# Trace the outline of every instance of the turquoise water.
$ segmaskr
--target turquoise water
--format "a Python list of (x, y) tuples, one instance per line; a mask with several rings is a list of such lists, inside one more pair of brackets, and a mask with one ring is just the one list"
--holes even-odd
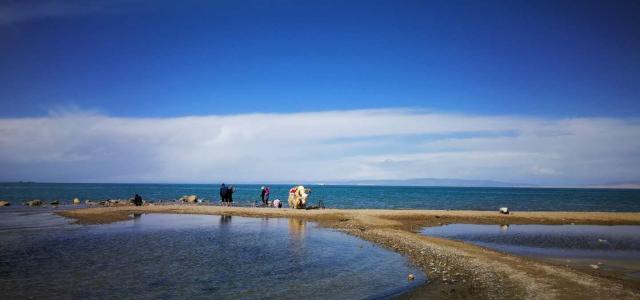
[[(33, 209), (17, 207), (0, 210), (0, 274), (1, 298), (8, 299), (52, 298), (63, 299), (259, 299), (350, 299), (383, 298), (396, 295), (425, 282), (425, 275), (404, 257), (357, 238), (329, 229), (318, 228), (314, 223), (291, 219), (247, 218), (232, 216), (178, 215), (156, 214), (134, 216), (133, 220), (104, 225), (85, 226), (68, 224), (68, 220), (53, 215), (45, 208)], [(416, 274), (416, 281), (407, 281), (408, 273)]]
[[(513, 210), (526, 211), (615, 211), (640, 212), (640, 190), (544, 188), (488, 188), (466, 187), (400, 187), (378, 186), (319, 186), (309, 185), (312, 190), (309, 200), (312, 205), (316, 204), (321, 200), (327, 207), (338, 208), (439, 209), (464, 210), (496, 210), (500, 207), (506, 206)], [(100, 200), (132, 197), (136, 193), (140, 194), (145, 200), (158, 201), (174, 200), (183, 195), (195, 194), (209, 202), (217, 203), (219, 184), (58, 184), (36, 183), (2, 183), (0, 187), (0, 200), (7, 200), (14, 204), (19, 204), (26, 200), (39, 199), (47, 201), (56, 200), (68, 203), (76, 196), (83, 200)], [(235, 185), (234, 203), (248, 206), (259, 200), (260, 185)], [(279, 198), (286, 201), (288, 190), (293, 185), (271, 185), (271, 199)]]

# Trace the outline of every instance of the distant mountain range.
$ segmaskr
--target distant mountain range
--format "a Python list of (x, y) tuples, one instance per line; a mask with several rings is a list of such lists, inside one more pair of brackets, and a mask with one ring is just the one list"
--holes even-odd
[[(612, 183), (598, 184), (576, 185), (569, 186), (537, 185), (522, 183), (516, 183), (491, 180), (473, 180), (455, 179), (433, 178), (417, 178), (415, 179), (393, 180), (361, 180), (331, 181), (325, 182), (322, 184), (335, 185), (360, 185), (393, 186), (432, 186), (455, 187), (529, 187), (552, 188), (599, 188), (622, 189), (640, 189), (640, 184), (636, 183)], [(314, 181), (310, 183), (316, 184)]]
[(616, 183), (612, 184), (596, 184), (579, 186), (577, 187), (581, 188), (600, 188), (621, 189), (640, 189), (640, 184), (638, 183)]
[(430, 178), (417, 178), (415, 179), (393, 180), (362, 180), (344, 181), (328, 182), (325, 184), (338, 185), (371, 185), (394, 186), (444, 186), (453, 187), (451, 186), (460, 187), (535, 187), (535, 185), (519, 183), (513, 183), (490, 180), (474, 180), (452, 179)]
[[(472, 180), (458, 179), (436, 178), (416, 178), (414, 179), (408, 179), (396, 180), (392, 179), (380, 180), (352, 180), (330, 181), (280, 181), (262, 182), (258, 183), (254, 182), (235, 182), (239, 184), (281, 184), (288, 185), (293, 184), (316, 185), (349, 185), (372, 186), (424, 186), (428, 187), (432, 186), (441, 187), (527, 187), (550, 188), (585, 188), (618, 189), (640, 189), (640, 183), (628, 182), (621, 182), (577, 185), (538, 185), (523, 183), (516, 183), (491, 180)], [(30, 181), (19, 181), (15, 182), (0, 182), (0, 184), (36, 184), (36, 182)], [(183, 184), (181, 183), (172, 183), (150, 182), (153, 184)], [(198, 184), (212, 184), (209, 182), (195, 183)], [(130, 184), (137, 184), (133, 182)]]

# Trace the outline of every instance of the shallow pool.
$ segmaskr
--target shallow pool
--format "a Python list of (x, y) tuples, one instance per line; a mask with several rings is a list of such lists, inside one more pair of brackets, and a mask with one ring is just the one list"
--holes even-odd
[(640, 277), (640, 226), (609, 226), (587, 225), (487, 225), (465, 224), (452, 224), (443, 226), (423, 228), (422, 233), (426, 235), (461, 240), (500, 251), (514, 254), (541, 258), (561, 264), (581, 266), (620, 272), (632, 277)]
[(486, 225), (464, 224), (452, 224), (443, 226), (423, 228), (422, 233), (428, 235), (466, 241), (507, 252), (526, 255), (536, 255), (560, 257), (585, 258), (640, 259), (640, 226), (609, 226), (587, 225)]
[[(5, 221), (0, 224), (0, 275), (3, 297), (12, 298), (165, 298), (213, 298), (344, 299), (384, 297), (400, 293), (425, 281), (425, 276), (402, 256), (351, 236), (333, 230), (320, 228), (313, 223), (293, 219), (253, 218), (222, 216), (157, 214), (137, 215), (133, 220), (105, 225), (71, 225), (65, 220), (45, 212), (25, 215), (3, 215)], [(410, 282), (406, 278), (409, 273), (417, 274), (417, 279)]]

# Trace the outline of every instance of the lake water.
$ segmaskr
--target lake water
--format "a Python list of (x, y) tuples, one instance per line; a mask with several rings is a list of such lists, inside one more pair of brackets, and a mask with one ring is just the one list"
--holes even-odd
[[(313, 206), (321, 200), (326, 207), (337, 208), (438, 209), (465, 210), (496, 210), (504, 205), (515, 211), (614, 211), (640, 212), (640, 190), (598, 189), (523, 188), (434, 187), (350, 186), (319, 186), (309, 185), (312, 190), (309, 200)], [(57, 200), (68, 204), (75, 196), (83, 200), (100, 200), (132, 197), (136, 193), (141, 194), (144, 199), (152, 201), (172, 201), (184, 195), (196, 194), (210, 204), (219, 202), (219, 184), (61, 184), (39, 183), (1, 183), (0, 188), (0, 200), (8, 200), (14, 205), (20, 205), (24, 200), (39, 199), (46, 201)], [(260, 185), (235, 185), (234, 202), (238, 205), (249, 206), (259, 200)], [(293, 185), (271, 185), (271, 199), (279, 198), (287, 202), (288, 190)]]
[(500, 251), (520, 255), (552, 259), (568, 263), (578, 263), (586, 265), (600, 266), (621, 271), (636, 276), (640, 269), (640, 226), (633, 225), (625, 226), (573, 225), (487, 225), (465, 224), (451, 224), (442, 226), (423, 228), (422, 233), (426, 235), (461, 240)]
[[(121, 298), (154, 299), (178, 298), (185, 299), (199, 298), (334, 299), (382, 298), (401, 293), (426, 281), (425, 275), (418, 269), (409, 264), (406, 258), (362, 240), (333, 230), (320, 228), (313, 223), (293, 219), (251, 218), (224, 216), (149, 214), (136, 216), (133, 220), (103, 225), (72, 225), (65, 219), (53, 215), (46, 209), (9, 208), (0, 211), (0, 284), (3, 298)], [(417, 279), (410, 282), (406, 278), (409, 273), (416, 274)]]

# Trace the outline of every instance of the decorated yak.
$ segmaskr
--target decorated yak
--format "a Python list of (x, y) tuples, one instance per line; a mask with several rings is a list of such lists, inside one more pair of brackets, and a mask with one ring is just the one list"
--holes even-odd
[(290, 189), (288, 199), (288, 203), (290, 208), (294, 208), (298, 209), (301, 208), (305, 208), (310, 190), (309, 189), (305, 189), (304, 186), (300, 185), (301, 186), (294, 187)]

